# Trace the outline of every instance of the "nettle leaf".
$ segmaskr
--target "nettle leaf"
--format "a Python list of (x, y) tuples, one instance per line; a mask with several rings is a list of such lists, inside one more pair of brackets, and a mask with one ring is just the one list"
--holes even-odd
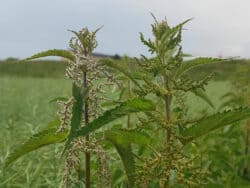
[(40, 129), (39, 130), (40, 133), (41, 131), (53, 128), (58, 128), (61, 122), (59, 117), (54, 120), (50, 122), (46, 125)]
[(136, 169), (135, 162), (134, 154), (133, 154), (131, 145), (129, 144), (120, 144), (115, 142), (115, 140), (112, 141), (112, 142), (118, 153), (121, 159), (127, 176), (128, 180), (129, 187), (133, 188), (135, 185), (135, 173)]
[(135, 181), (135, 173), (136, 169), (134, 155), (132, 151), (131, 145), (123, 145), (115, 144), (115, 147), (120, 156), (123, 163), (123, 165), (125, 169), (128, 180), (129, 187), (134, 187)]
[[(161, 60), (163, 57), (164, 61), (170, 61), (166, 59), (168, 59), (177, 52), (178, 55), (177, 48), (178, 49), (182, 49), (181, 48), (180, 45), (180, 43), (182, 39), (181, 35), (183, 26), (184, 25), (192, 19), (189, 19), (172, 28), (170, 28), (166, 20), (161, 22), (157, 22), (156, 20), (155, 24), (152, 24), (152, 30), (155, 37), (154, 45), (156, 49), (153, 52), (155, 51), (157, 55)], [(177, 55), (175, 58), (178, 57), (183, 57)], [(181, 50), (180, 51), (182, 55), (182, 53)]]
[(59, 133), (56, 133), (57, 129), (57, 128), (54, 127), (54, 128), (47, 129), (40, 132), (36, 134), (31, 137), (21, 145), (17, 147), (14, 151), (9, 154), (5, 161), (5, 162), (4, 166), (6, 167), (19, 158), (27, 154), (28, 153), (38, 149), (45, 146), (52, 144), (59, 143), (65, 140), (69, 131), (65, 130)]
[(102, 63), (104, 65), (105, 65), (119, 71), (120, 72), (130, 79), (136, 86), (142, 90), (142, 89), (140, 85), (133, 74), (134, 73), (129, 72), (127, 68), (125, 67), (120, 66), (118, 63), (113, 61), (109, 59), (103, 59), (99, 62)]
[(135, 144), (139, 145), (144, 146), (148, 145), (149, 141), (149, 136), (144, 133), (140, 131), (135, 130), (118, 129), (114, 130), (105, 131), (105, 138), (113, 144), (121, 158), (128, 180), (129, 183), (129, 187), (134, 187), (135, 181), (135, 171), (136, 173), (134, 154), (133, 155), (131, 144)]
[(74, 83), (73, 82), (72, 90), (72, 94), (74, 98), (74, 101), (72, 109), (72, 115), (70, 123), (70, 132), (67, 138), (67, 143), (66, 141), (64, 152), (63, 150), (63, 154), (69, 146), (74, 137), (76, 137), (77, 133), (81, 126), (83, 109), (83, 105), (85, 101), (85, 99), (88, 93), (88, 88), (84, 93), (80, 90), (82, 89), (79, 87)]
[(86, 41), (88, 34), (89, 36), (89, 31), (87, 30), (85, 30), (87, 31), (82, 34), (78, 32), (72, 30), (68, 30), (73, 33), (74, 33), (78, 40), (81, 42), (82, 46), (86, 46), (86, 42), (88, 41)]
[(226, 101), (221, 104), (218, 109), (219, 110), (223, 109), (224, 108), (233, 108), (235, 107), (244, 105), (246, 101), (245, 100), (243, 96), (236, 95), (236, 94), (232, 92), (229, 92), (227, 93), (220, 98), (222, 99), (226, 99)]
[(199, 89), (193, 90), (192, 91), (195, 95), (199, 97), (209, 104), (212, 108), (215, 108), (214, 105), (208, 96), (205, 92), (206, 91), (201, 90), (203, 89), (197, 88)]
[(74, 83), (73, 82), (72, 90), (72, 94), (74, 98), (74, 101), (72, 109), (72, 115), (71, 122), (70, 124), (71, 128), (70, 132), (69, 137), (73, 134), (75, 134), (80, 127), (81, 125), (83, 109), (83, 94), (80, 87), (79, 87)]
[(219, 106), (218, 110), (220, 110), (227, 107), (232, 107), (230, 108), (234, 107), (244, 105), (245, 101), (243, 97), (236, 97), (238, 98), (233, 98), (228, 100), (224, 102)]
[(175, 74), (175, 77), (179, 77), (184, 73), (191, 69), (201, 65), (209, 64), (219, 62), (226, 61), (226, 59), (213, 58), (207, 57), (198, 57), (200, 58), (191, 59), (193, 60), (184, 61), (181, 65), (177, 70)]
[(66, 97), (57, 97), (49, 101), (50, 103), (62, 101), (63, 102), (65, 102), (69, 99)]
[(118, 129), (114, 129), (106, 131), (105, 132), (105, 138), (110, 141), (116, 140), (115, 141), (115, 142), (121, 145), (124, 144), (131, 144), (131, 143), (139, 145), (144, 146), (148, 145), (150, 138), (148, 137), (150, 136), (145, 133), (141, 131), (136, 130)]
[(88, 54), (92, 53), (92, 52), (97, 45), (95, 38), (96, 33), (103, 27), (100, 27), (95, 30), (96, 31), (91, 32), (86, 28), (83, 29), (78, 32), (70, 30), (69, 31), (75, 34), (75, 35), (77, 37), (72, 39), (76, 39), (76, 41), (80, 42), (81, 46), (81, 50), (84, 54), (86, 56)]
[(149, 53), (150, 51), (152, 55), (156, 50), (156, 48), (153, 42), (154, 41), (149, 40), (151, 39), (146, 40), (144, 37), (144, 36), (140, 31), (139, 35), (140, 33), (140, 38), (141, 42), (149, 48)]
[(152, 101), (145, 99), (138, 98), (130, 100), (129, 100), (120, 104), (120, 105), (112, 109), (105, 112), (104, 113), (103, 115), (97, 118), (83, 127), (78, 131), (77, 136), (85, 136), (96, 130), (109, 123), (117, 119), (129, 114), (139, 112), (144, 112), (153, 111), (155, 108), (155, 106)]
[(228, 99), (236, 98), (239, 96), (237, 95), (233, 92), (228, 92), (222, 96), (221, 97), (220, 99), (230, 98)]
[(75, 61), (75, 57), (70, 51), (58, 49), (52, 49), (54, 50), (50, 50), (42, 52), (41, 52), (32, 56), (28, 58), (24, 59), (24, 61), (27, 60), (31, 60), (44, 57), (55, 56), (60, 57), (73, 61)]
[(226, 111), (221, 113), (217, 113), (213, 115), (204, 118), (196, 122), (192, 127), (188, 128), (181, 132), (181, 135), (185, 138), (183, 142), (189, 142), (202, 136), (212, 131), (227, 125), (229, 125), (239, 121), (242, 120), (250, 118), (250, 108), (239, 108), (234, 110)]
[(172, 30), (168, 31), (170, 32), (166, 34), (169, 36), (170, 35), (175, 35), (179, 32), (178, 31), (182, 29), (184, 25), (192, 20), (192, 18), (190, 18), (177, 25), (170, 29)]
[(165, 49), (167, 51), (175, 48), (181, 41), (181, 33), (183, 26), (187, 23), (193, 19), (188, 19), (183, 22), (172, 28), (166, 29), (164, 33), (161, 37), (160, 39), (160, 43), (161, 49)]

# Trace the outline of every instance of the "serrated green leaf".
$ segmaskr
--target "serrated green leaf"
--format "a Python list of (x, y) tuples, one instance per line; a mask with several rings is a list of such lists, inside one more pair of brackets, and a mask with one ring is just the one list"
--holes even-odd
[(89, 55), (89, 53), (93, 53), (92, 52), (96, 46), (98, 44), (95, 41), (95, 37), (96, 33), (103, 27), (100, 27), (95, 30), (96, 31), (91, 32), (86, 28), (78, 32), (72, 30), (68, 30), (73, 33), (74, 33), (77, 39), (81, 44), (83, 48), (81, 49), (85, 50), (83, 52), (85, 56)]
[(127, 179), (126, 174), (123, 173), (122, 169), (118, 168), (114, 169), (115, 171), (113, 172), (112, 179), (112, 185), (110, 186), (120, 188), (124, 187), (123, 185), (124, 183)]
[(246, 119), (250, 118), (250, 108), (238, 108), (240, 109), (236, 109), (215, 114), (204, 118), (198, 121), (191, 127), (184, 130), (181, 134), (185, 139), (186, 136), (186, 138), (184, 142), (189, 142), (202, 136), (212, 131), (227, 125)]
[(26, 61), (31, 60), (44, 57), (53, 56), (61, 57), (72, 61), (75, 61), (75, 57), (70, 51), (58, 49), (52, 49), (54, 50), (50, 50), (42, 52), (41, 52), (30, 57), (23, 60)]
[(150, 139), (148, 135), (147, 134), (140, 131), (135, 130), (117, 129), (113, 129), (111, 130), (105, 131), (105, 138), (108, 140), (114, 140), (120, 145), (125, 144), (136, 144), (142, 146), (146, 146), (149, 142)]
[(175, 77), (178, 77), (182, 75), (182, 74), (195, 67), (203, 65), (208, 64), (219, 62), (226, 61), (226, 59), (213, 58), (207, 57), (198, 57), (200, 58), (191, 59), (193, 60), (184, 61), (181, 65), (177, 70), (175, 74)]
[(72, 110), (72, 115), (71, 122), (70, 124), (71, 128), (70, 132), (69, 137), (73, 134), (75, 134), (80, 127), (81, 125), (83, 109), (83, 105), (84, 103), (83, 98), (83, 94), (80, 87), (79, 87), (74, 83), (73, 82), (72, 90), (72, 94), (74, 98), (74, 100)]
[(52, 144), (59, 143), (66, 139), (68, 132), (69, 131), (65, 130), (59, 133), (56, 133), (57, 129), (58, 128), (49, 128), (51, 129), (43, 130), (36, 134), (31, 137), (21, 145), (19, 146), (9, 154), (5, 161), (4, 166), (6, 167), (12, 163), (14, 161), (22, 156), (23, 156), (30, 152), (45, 146)]
[(244, 98), (240, 97), (236, 97), (238, 98), (233, 98), (228, 100), (224, 102), (219, 106), (218, 111), (224, 108), (229, 107), (233, 107), (231, 108), (238, 106), (244, 105), (245, 101)]
[(105, 136), (106, 140), (110, 141), (115, 147), (123, 163), (124, 169), (125, 169), (129, 184), (130, 187), (134, 187), (135, 181), (134, 175), (135, 173), (135, 166), (134, 153), (133, 155), (131, 144), (136, 144), (142, 146), (146, 146), (149, 142), (149, 136), (144, 133), (140, 131), (135, 130), (117, 129), (113, 129), (111, 130), (105, 131)]
[(122, 161), (128, 180), (128, 183), (130, 188), (133, 188), (135, 184), (135, 173), (136, 169), (134, 155), (132, 151), (132, 148), (130, 144), (123, 144), (121, 145), (115, 142), (117, 141), (113, 140), (112, 139), (112, 143), (116, 149)]
[(208, 96), (202, 89), (199, 88), (195, 90), (191, 90), (194, 94), (202, 99), (206, 102), (213, 108), (214, 108), (214, 106), (212, 102)]
[(55, 102), (62, 101), (66, 102), (68, 99), (67, 97), (57, 97), (49, 101), (51, 103)]
[(99, 62), (102, 63), (104, 65), (105, 65), (119, 71), (120, 72), (130, 79), (136, 86), (138, 86), (139, 89), (143, 90), (142, 88), (136, 79), (135, 79), (133, 74), (129, 72), (127, 68), (125, 67), (120, 66), (119, 64), (109, 59), (103, 59)]
[(156, 51), (156, 47), (155, 47), (153, 42), (149, 39), (147, 40), (149, 41), (145, 40), (144, 36), (140, 31), (139, 35), (140, 33), (140, 38), (141, 42), (149, 48), (149, 52), (154, 53)]
[(235, 93), (231, 92), (229, 92), (220, 97), (220, 99), (229, 98), (230, 99), (238, 97)]
[(166, 30), (164, 34), (163, 34), (161, 38), (161, 42), (164, 42), (165, 45), (169, 42), (172, 40), (168, 40), (166, 39), (171, 38), (176, 35), (178, 34), (176, 33), (179, 33), (182, 29), (185, 24), (192, 20), (192, 18), (191, 18), (189, 19), (188, 19), (177, 25), (170, 29)]
[(86, 42), (88, 42), (86, 40), (88, 35), (90, 34), (88, 30), (87, 30), (82, 34), (78, 32), (72, 30), (68, 30), (73, 33), (74, 33), (78, 40), (81, 42), (82, 46), (86, 46)]
[(112, 109), (105, 112), (104, 113), (103, 115), (97, 118), (82, 128), (78, 131), (77, 136), (85, 136), (96, 130), (109, 123), (119, 118), (132, 113), (141, 112), (153, 111), (155, 108), (155, 106), (152, 101), (145, 99), (136, 98), (136, 99), (129, 100), (120, 104), (120, 105)]
[(173, 30), (169, 33), (171, 34), (175, 33), (179, 30), (183, 28), (184, 25), (192, 20), (192, 18), (190, 18), (186, 20), (177, 25), (170, 29)]
[(39, 130), (40, 133), (41, 131), (53, 128), (58, 128), (61, 122), (59, 117), (54, 120), (50, 122), (45, 126), (40, 129)]
[(67, 150), (70, 145), (70, 144), (74, 137), (76, 137), (77, 133), (81, 126), (83, 109), (84, 99), (88, 93), (88, 90), (85, 91), (85, 93), (82, 92), (80, 87), (79, 87), (74, 83), (73, 82), (72, 90), (72, 94), (74, 98), (74, 100), (72, 110), (72, 115), (70, 123), (70, 132), (67, 138), (67, 139), (64, 150), (62, 154)]

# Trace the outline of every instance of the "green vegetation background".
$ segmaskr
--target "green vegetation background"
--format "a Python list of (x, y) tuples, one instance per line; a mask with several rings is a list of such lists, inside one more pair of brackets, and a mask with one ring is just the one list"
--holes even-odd
[[(64, 78), (65, 63), (57, 61), (45, 61), (26, 63), (18, 63), (9, 61), (7, 62), (0, 62), (0, 154), (0, 187), (59, 187), (60, 180), (59, 169), (63, 163), (56, 158), (56, 154), (59, 154), (60, 146), (55, 146), (47, 147), (31, 153), (15, 162), (9, 169), (3, 172), (2, 165), (4, 160), (10, 150), (23, 141), (32, 134), (36, 133), (40, 129), (47, 123), (55, 118), (57, 111), (57, 104), (48, 102), (59, 96), (69, 96), (71, 91), (70, 81)], [(220, 97), (231, 90), (231, 82), (236, 81), (240, 77), (250, 81), (250, 61), (236, 60), (231, 62), (215, 64), (199, 67), (188, 74), (197, 80), (204, 75), (214, 72), (215, 74), (214, 80), (207, 86), (207, 93), (215, 103), (215, 107), (219, 107), (221, 103)], [(191, 109), (189, 113), (203, 114), (213, 111), (203, 102), (197, 98), (190, 95), (188, 98), (188, 103)]]

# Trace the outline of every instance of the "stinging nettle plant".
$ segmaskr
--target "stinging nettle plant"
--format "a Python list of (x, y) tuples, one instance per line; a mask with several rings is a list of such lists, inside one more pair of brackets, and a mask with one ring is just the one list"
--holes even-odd
[(198, 81), (193, 80), (185, 75), (187, 71), (195, 67), (211, 63), (226, 61), (225, 59), (211, 58), (196, 58), (185, 60), (186, 55), (182, 52), (181, 41), (182, 28), (190, 19), (172, 28), (168, 25), (166, 19), (159, 23), (155, 18), (155, 22), (152, 26), (154, 39), (150, 39), (146, 40), (142, 33), (140, 35), (141, 41), (148, 47), (153, 56), (152, 58), (148, 58), (142, 55), (142, 58), (136, 62), (137, 66), (137, 72), (134, 64), (134, 70), (128, 69), (132, 66), (127, 62), (127, 67), (106, 60), (105, 64), (120, 72), (129, 78), (134, 86), (134, 95), (147, 98), (153, 98), (156, 103), (157, 109), (147, 113), (147, 117), (139, 117), (139, 123), (134, 126), (138, 129), (148, 132), (154, 145), (153, 151), (148, 156), (144, 154), (135, 158), (140, 158), (136, 171), (137, 178), (135, 183), (136, 187), (165, 187), (181, 185), (185, 187), (199, 187), (206, 182), (204, 178), (207, 172), (206, 168), (197, 163), (197, 156), (185, 152), (185, 148), (188, 147), (188, 143), (194, 142), (200, 137), (216, 129), (249, 117), (249, 108), (238, 108), (204, 117), (198, 118), (194, 118), (187, 116), (187, 112), (188, 108), (185, 103), (185, 95), (190, 92), (201, 98), (212, 107), (214, 107), (212, 102), (205, 92), (205, 88), (212, 75), (209, 75)]
[[(70, 177), (72, 170), (75, 170), (79, 177), (85, 176), (85, 180), (74, 181), (81, 185), (84, 181), (85, 187), (91, 187), (91, 173), (90, 169), (91, 161), (90, 154), (92, 153), (96, 155), (95, 159), (99, 166), (98, 172), (98, 183), (92, 185), (97, 185), (109, 187), (110, 179), (108, 160), (101, 144), (105, 140), (115, 144), (116, 148), (121, 147), (117, 140), (113, 135), (128, 135), (127, 131), (116, 129), (104, 132), (103, 134), (91, 135), (89, 138), (89, 133), (94, 131), (104, 125), (119, 118), (128, 114), (133, 113), (153, 110), (155, 105), (149, 100), (138, 98), (130, 99), (119, 104), (114, 108), (103, 112), (100, 104), (102, 100), (105, 101), (103, 93), (107, 90), (116, 82), (111, 74), (105, 70), (105, 67), (94, 58), (92, 56), (92, 52), (97, 45), (95, 38), (96, 33), (99, 29), (93, 32), (86, 29), (77, 32), (71, 31), (76, 35), (69, 41), (70, 51), (62, 50), (50, 50), (35, 55), (25, 60), (32, 60), (38, 58), (50, 56), (57, 56), (62, 57), (68, 60), (68, 65), (66, 69), (66, 77), (72, 80), (72, 96), (68, 99), (60, 97), (53, 100), (59, 101), (63, 108), (59, 113), (60, 119), (48, 124), (48, 129), (43, 130), (33, 136), (26, 142), (15, 150), (6, 160), (6, 166), (19, 157), (27, 153), (43, 146), (64, 141), (65, 146), (61, 154), (66, 156), (66, 161), (63, 179), (63, 186), (70, 187), (73, 183)], [(81, 166), (81, 153), (85, 152), (85, 169), (83, 170)], [(135, 132), (134, 135), (145, 137), (145, 136)]]
[[(110, 59), (96, 59), (91, 55), (97, 44), (95, 37), (98, 30), (91, 32), (86, 28), (78, 32), (72, 31), (75, 35), (69, 42), (70, 50), (50, 50), (35, 55), (25, 60), (29, 60), (49, 56), (58, 56), (67, 59), (68, 63), (66, 75), (72, 82), (72, 96), (68, 98), (60, 97), (54, 100), (61, 102), (62, 109), (59, 113), (59, 120), (49, 123), (47, 128), (34, 135), (11, 153), (7, 158), (5, 163), (6, 167), (16, 159), (34, 150), (46, 145), (64, 142), (64, 147), (61, 155), (66, 158), (63, 180), (63, 186), (68, 187), (75, 185), (89, 187), (174, 187), (178, 186), (187, 187), (199, 187), (206, 183), (205, 175), (210, 172), (201, 164), (199, 155), (195, 156), (185, 151), (190, 142), (199, 142), (198, 138), (216, 129), (250, 117), (250, 108), (239, 108), (199, 118), (187, 116), (186, 94), (190, 92), (199, 97), (213, 107), (213, 103), (205, 93), (205, 87), (211, 78), (211, 74), (198, 81), (188, 77), (185, 73), (196, 67), (211, 63), (226, 61), (222, 59), (202, 57), (185, 60), (186, 55), (182, 50), (181, 43), (183, 27), (190, 19), (174, 27), (169, 26), (166, 20), (159, 22), (155, 19), (152, 29), (154, 38), (146, 40), (143, 34), (139, 34), (143, 44), (147, 46), (152, 55), (152, 59), (142, 55), (141, 59), (132, 60), (114, 61)], [(122, 169), (126, 175), (126, 181), (111, 183), (111, 174), (112, 168)], [(123, 163), (122, 168), (112, 165), (110, 154), (114, 154), (114, 148)], [(98, 169), (90, 169), (93, 163), (97, 165)], [(110, 88), (115, 88), (113, 94)], [(98, 174), (96, 179), (94, 174)]]

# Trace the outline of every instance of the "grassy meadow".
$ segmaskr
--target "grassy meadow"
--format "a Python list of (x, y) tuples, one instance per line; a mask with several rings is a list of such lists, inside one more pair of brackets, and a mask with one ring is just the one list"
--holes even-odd
[[(7, 188), (23, 188), (50, 187), (52, 188), (60, 186), (60, 175), (63, 162), (57, 158), (60, 152), (60, 145), (47, 147), (30, 153), (19, 159), (6, 169), (4, 170), (2, 165), (11, 148), (14, 148), (32, 134), (43, 128), (47, 123), (55, 119), (58, 107), (56, 103), (49, 102), (56, 97), (70, 96), (71, 92), (71, 84), (69, 80), (64, 79), (64, 73), (65, 63), (44, 61), (46, 62), (21, 63), (1, 62), (0, 65), (0, 160), (0, 187)], [(208, 136), (202, 139), (200, 149), (205, 153), (207, 158), (216, 158), (215, 163), (214, 171), (228, 171), (233, 172), (222, 177), (218, 174), (211, 174), (214, 178), (210, 187), (223, 187), (227, 185), (230, 187), (238, 187), (232, 182), (239, 181), (244, 181), (245, 187), (250, 187), (250, 180), (238, 180), (237, 169), (237, 165), (231, 164), (231, 169), (225, 164), (219, 163), (231, 163), (240, 157), (242, 148), (240, 145), (242, 138), (238, 139), (230, 136), (231, 133), (240, 134), (241, 129), (239, 125), (237, 128), (228, 127), (222, 130), (216, 131), (212, 134), (217, 134), (221, 135), (217, 141)], [(232, 82), (239, 78), (243, 78), (248, 79), (250, 74), (250, 64), (246, 62), (229, 62), (228, 64), (212, 65), (202, 67), (195, 70), (190, 73), (194, 78), (200, 79), (198, 77), (211, 72), (216, 72), (216, 77), (211, 81), (207, 87), (207, 93), (214, 102), (215, 109), (219, 107), (222, 102), (222, 96), (232, 90)], [(211, 114), (214, 110), (201, 100), (193, 95), (187, 96), (187, 102), (190, 107), (189, 114), (200, 114), (207, 113)], [(217, 151), (217, 149), (223, 151), (226, 156), (226, 158), (215, 156), (212, 151)], [(222, 144), (220, 148), (217, 148), (220, 143)], [(223, 185), (218, 183), (223, 180)], [(231, 132), (230, 129), (236, 129)], [(228, 157), (233, 157), (229, 160)], [(220, 164), (220, 167), (216, 166)]]

